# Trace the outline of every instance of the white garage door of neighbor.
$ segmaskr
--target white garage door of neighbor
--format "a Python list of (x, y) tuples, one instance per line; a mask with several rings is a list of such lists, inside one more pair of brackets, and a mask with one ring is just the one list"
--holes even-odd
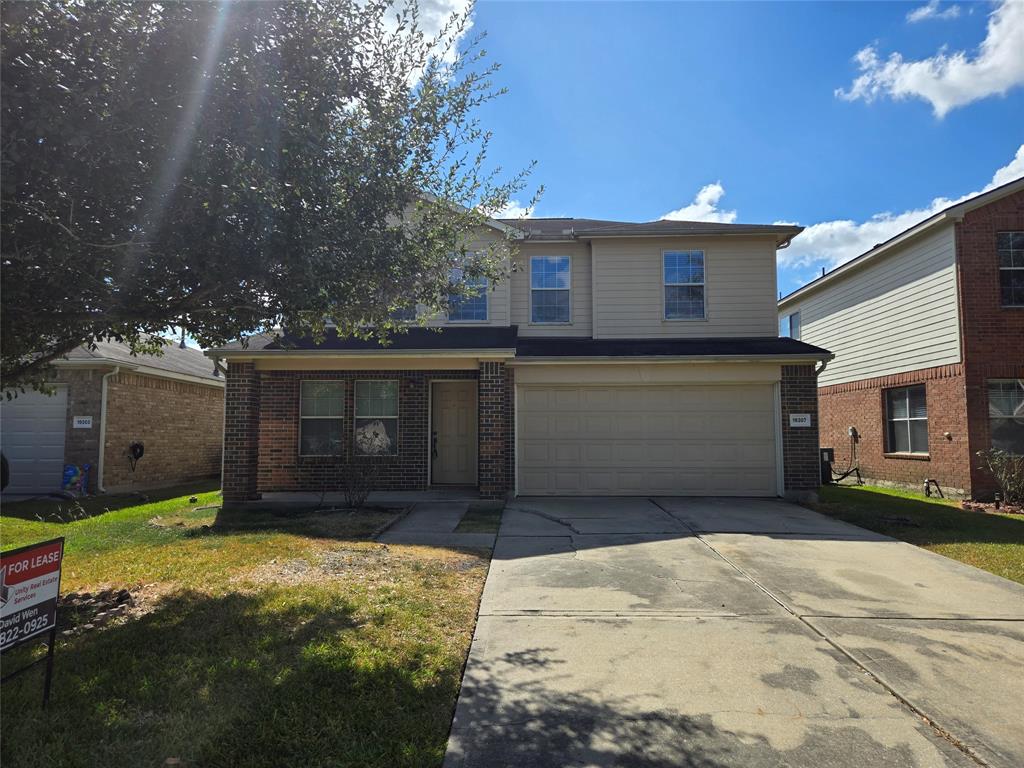
[(56, 392), (51, 396), (32, 391), (21, 393), (13, 400), (4, 400), (0, 406), (0, 443), (10, 467), (10, 483), (4, 492), (9, 494), (44, 493), (60, 490), (64, 463), (65, 433), (67, 418), (67, 387), (56, 387)]
[(776, 496), (776, 464), (774, 391), (772, 384), (755, 384), (680, 386), (521, 386), (517, 392), (518, 427), (517, 442), (519, 494), (524, 495), (697, 495)]

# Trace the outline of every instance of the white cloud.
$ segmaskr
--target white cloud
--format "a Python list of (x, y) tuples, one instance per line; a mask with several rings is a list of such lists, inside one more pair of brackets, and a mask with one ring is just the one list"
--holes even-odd
[(805, 267), (812, 264), (832, 268), (846, 262), (946, 208), (1024, 176), (1024, 144), (1022, 144), (1011, 161), (996, 171), (990, 182), (981, 189), (954, 199), (936, 198), (927, 206), (898, 213), (885, 212), (876, 214), (865, 221), (839, 220), (822, 222), (810, 225), (785, 249), (778, 253), (780, 265), (788, 268)]
[(959, 5), (954, 5), (950, 6), (944, 10), (940, 10), (939, 4), (939, 0), (929, 0), (926, 5), (921, 6), (912, 10), (907, 14), (906, 19), (908, 23), (915, 23), (929, 19), (938, 19), (942, 20), (951, 19), (959, 17), (961, 9)]
[(534, 209), (515, 200), (509, 200), (505, 207), (494, 214), (491, 218), (502, 219), (529, 218), (532, 214)]
[(847, 101), (862, 100), (869, 102), (887, 96), (897, 100), (919, 98), (930, 102), (936, 116), (941, 118), (951, 110), (990, 96), (1002, 94), (1024, 82), (1024, 0), (1002, 0), (989, 18), (986, 36), (975, 55), (960, 51), (950, 54), (943, 48), (932, 57), (909, 62), (897, 51), (884, 60), (879, 55), (877, 46), (872, 44), (859, 51), (854, 58), (861, 73), (847, 89), (837, 88), (834, 95)]
[(689, 205), (664, 214), (661, 219), (689, 221), (697, 221), (731, 223), (736, 219), (738, 213), (734, 210), (723, 210), (718, 207), (718, 203), (725, 194), (725, 189), (719, 181), (702, 187)]

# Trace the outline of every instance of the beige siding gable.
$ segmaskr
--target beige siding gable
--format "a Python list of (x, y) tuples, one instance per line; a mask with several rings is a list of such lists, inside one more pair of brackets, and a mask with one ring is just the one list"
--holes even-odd
[(801, 340), (830, 350), (836, 355), (819, 378), (819, 385), (823, 386), (960, 362), (960, 337), (955, 262), (955, 238), (953, 224), (938, 228), (910, 241), (881, 259), (853, 272), (780, 311), (781, 316), (800, 311)]
[[(594, 338), (712, 337), (776, 336), (777, 332), (775, 241), (772, 237), (665, 238), (595, 239), (592, 246), (594, 293)], [(702, 320), (665, 320), (664, 312), (663, 253), (668, 250), (703, 250), (705, 255), (705, 296), (706, 318)]]

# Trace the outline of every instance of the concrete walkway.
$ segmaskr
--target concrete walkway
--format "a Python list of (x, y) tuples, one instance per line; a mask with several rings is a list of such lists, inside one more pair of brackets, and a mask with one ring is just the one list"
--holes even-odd
[(674, 499), (520, 499), (505, 509), (444, 766), (880, 766), (1024, 766), (1024, 730), (1020, 726), (1020, 704), (1024, 696), (1024, 587), (908, 545), (776, 500)]
[(496, 536), (492, 533), (456, 533), (455, 529), (469, 508), (469, 502), (445, 501), (441, 502), (417, 502), (408, 514), (381, 534), (377, 540), (383, 543), (476, 549), (494, 547)]

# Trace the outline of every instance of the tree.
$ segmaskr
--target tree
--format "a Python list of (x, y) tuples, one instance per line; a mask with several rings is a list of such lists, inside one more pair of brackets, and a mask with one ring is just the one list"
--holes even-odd
[(43, 382), (49, 362), (81, 344), (110, 336), (131, 343), (137, 351), (152, 351), (151, 335), (179, 325), (205, 347), (279, 325), (319, 336), (330, 321), (343, 333), (385, 335), (397, 329), (394, 312), (418, 304), (440, 309), (448, 299), (450, 270), (457, 264), (470, 276), (498, 277), (500, 245), (467, 253), (472, 233), (523, 187), (529, 168), (506, 178), (486, 160), (490, 134), (479, 125), (478, 107), (498, 95), (479, 38), (460, 44), (470, 14), (454, 15), (435, 37), (423, 34), (414, 0), (397, 11), (378, 0), (328, 0), (285, 2), (51, 2), (6, 5), (2, 21), (0, 95), (2, 106), (2, 387)]

